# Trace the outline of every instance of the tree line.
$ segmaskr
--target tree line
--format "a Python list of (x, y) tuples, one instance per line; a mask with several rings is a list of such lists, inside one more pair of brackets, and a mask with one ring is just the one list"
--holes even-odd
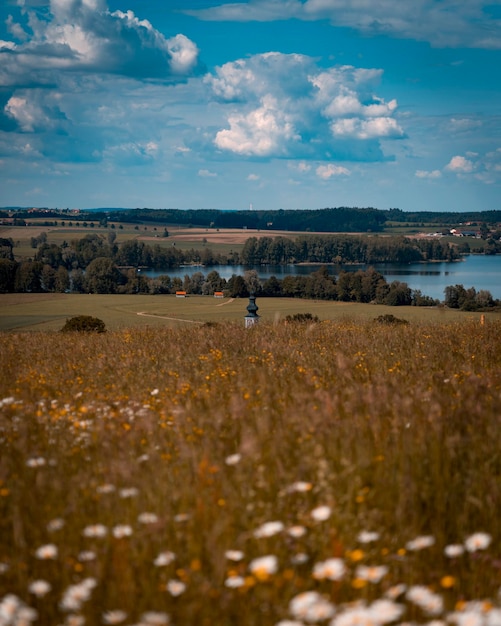
[(10, 218), (13, 213), (18, 224), (36, 218), (54, 219), (69, 218), (76, 222), (84, 220), (96, 221), (104, 225), (107, 221), (141, 224), (151, 222), (159, 224), (168, 224), (220, 228), (250, 228), (278, 230), (328, 232), (380, 232), (387, 222), (414, 224), (435, 224), (439, 226), (448, 226), (462, 224), (473, 226), (490, 225), (495, 231), (501, 223), (501, 210), (471, 211), (404, 211), (398, 208), (382, 210), (371, 207), (342, 207), (315, 209), (279, 210), (268, 210), (170, 209), (136, 208), (132, 209), (108, 208), (81, 211), (76, 213), (61, 209), (11, 207), (0, 209), (0, 219)]
[(461, 257), (456, 247), (440, 239), (435, 238), (411, 239), (404, 237), (379, 237), (332, 235), (301, 235), (294, 239), (283, 237), (250, 237), (246, 242), (240, 255), (242, 263), (250, 265), (268, 264), (275, 265), (306, 262), (315, 263), (333, 263), (337, 264), (356, 263), (368, 264), (381, 263), (413, 263), (427, 261), (453, 261)]

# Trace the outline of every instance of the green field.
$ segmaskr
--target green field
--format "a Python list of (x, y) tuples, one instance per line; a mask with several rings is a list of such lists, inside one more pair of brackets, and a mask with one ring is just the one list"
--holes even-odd
[[(185, 327), (198, 323), (231, 321), (244, 320), (248, 299), (219, 299), (208, 296), (193, 296), (178, 298), (173, 295), (109, 295), (87, 294), (0, 294), (0, 331), (56, 331), (61, 329), (67, 318), (79, 315), (90, 315), (102, 319), (108, 329), (115, 329), (147, 327), (162, 328)], [(283, 298), (258, 298), (259, 314), (263, 321), (277, 322), (297, 313), (310, 313), (322, 320), (339, 320), (350, 319), (371, 320), (381, 315), (390, 314), (409, 321), (422, 322), (449, 322), (473, 319), (480, 320), (482, 313), (470, 313), (442, 308), (394, 307), (378, 305)], [(501, 313), (487, 313), (486, 319), (500, 319)]]

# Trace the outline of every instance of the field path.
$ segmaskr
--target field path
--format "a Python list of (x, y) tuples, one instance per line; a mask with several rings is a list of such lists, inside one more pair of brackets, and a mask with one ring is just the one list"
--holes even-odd
[(203, 324), (205, 323), (201, 321), (191, 320), (181, 318), (165, 316), (161, 315), (151, 314), (144, 312), (137, 312), (138, 317), (139, 316), (143, 316), (156, 318), (169, 320), (173, 321), (190, 323), (197, 324)]
[(232, 298), (228, 299), (228, 300), (217, 305), (215, 306), (223, 306), (230, 303), (234, 301), (234, 298)]

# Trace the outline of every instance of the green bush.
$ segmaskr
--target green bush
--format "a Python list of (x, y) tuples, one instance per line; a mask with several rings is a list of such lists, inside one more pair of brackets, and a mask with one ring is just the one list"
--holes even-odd
[(81, 332), (93, 332), (102, 333), (106, 332), (105, 323), (100, 319), (92, 316), (84, 315), (80, 315), (66, 320), (64, 327), (62, 328), (62, 332), (74, 331)]

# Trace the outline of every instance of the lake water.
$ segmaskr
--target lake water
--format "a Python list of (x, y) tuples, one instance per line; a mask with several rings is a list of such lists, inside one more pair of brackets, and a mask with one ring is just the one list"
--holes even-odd
[[(447, 286), (461, 284), (466, 288), (473, 287), (478, 290), (489, 290), (494, 298), (501, 299), (501, 255), (468, 255), (458, 262), (437, 262), (426, 264), (377, 264), (371, 265), (384, 276), (389, 283), (397, 280), (408, 284), (411, 289), (420, 290), (423, 294), (440, 300), (444, 300), (444, 290)], [(321, 265), (251, 266), (236, 265), (238, 266), (216, 266), (212, 267), (186, 266), (163, 271), (145, 271), (144, 274), (151, 277), (168, 274), (171, 278), (178, 277), (183, 278), (186, 274), (190, 275), (196, 272), (201, 272), (206, 275), (213, 270), (217, 271), (222, 278), (229, 279), (234, 274), (243, 275), (248, 269), (255, 269), (263, 281), (274, 275), (280, 279), (287, 275), (307, 275), (323, 266)], [(363, 265), (345, 265), (341, 266), (328, 266), (329, 273), (337, 275), (340, 269), (351, 271), (368, 268)]]

